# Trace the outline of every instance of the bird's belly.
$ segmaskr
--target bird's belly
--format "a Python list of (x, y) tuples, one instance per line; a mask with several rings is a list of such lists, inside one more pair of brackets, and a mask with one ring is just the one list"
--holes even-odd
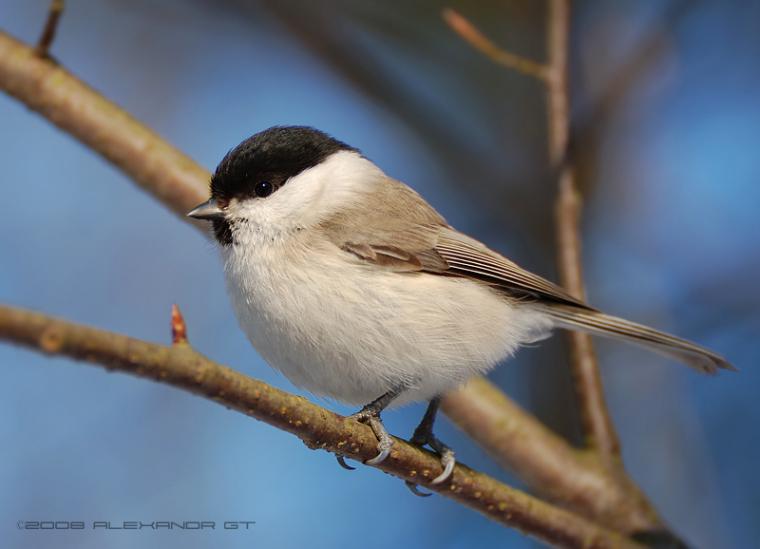
[(549, 328), (549, 321), (542, 315), (495, 297), (490, 289), (472, 281), (421, 273), (398, 273), (382, 271), (340, 259), (335, 264), (263, 256), (244, 263), (227, 261), (227, 280), (238, 319), (252, 344), (269, 364), (282, 372), (295, 384), (314, 393), (352, 404), (365, 404), (397, 385), (408, 384), (409, 388), (394, 404), (431, 398), (490, 368), (515, 350), (517, 346), (542, 336)]

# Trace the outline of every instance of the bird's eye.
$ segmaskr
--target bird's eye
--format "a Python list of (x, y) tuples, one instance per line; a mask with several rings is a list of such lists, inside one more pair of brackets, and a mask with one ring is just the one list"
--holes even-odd
[(268, 181), (260, 181), (255, 185), (254, 190), (256, 196), (261, 197), (266, 197), (270, 195), (274, 190), (274, 186)]

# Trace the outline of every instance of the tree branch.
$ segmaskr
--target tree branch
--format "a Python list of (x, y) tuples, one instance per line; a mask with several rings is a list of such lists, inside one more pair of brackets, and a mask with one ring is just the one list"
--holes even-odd
[[(608, 467), (616, 467), (620, 457), (620, 447), (618, 438), (607, 409), (594, 346), (590, 335), (578, 332), (567, 332), (570, 350), (570, 359), (575, 389), (578, 399), (587, 446), (594, 451), (599, 458), (607, 463)], [(572, 169), (568, 166), (560, 170), (557, 198), (555, 204), (555, 214), (558, 245), (558, 259), (561, 284), (568, 290), (570, 294), (582, 299), (584, 295), (580, 262), (581, 244), (579, 233), (579, 222), (581, 206), (581, 198), (575, 184)]]
[(503, 49), (498, 46), (482, 33), (464, 17), (455, 10), (447, 7), (442, 13), (443, 18), (453, 31), (479, 51), (496, 63), (508, 68), (546, 82), (550, 76), (549, 67)]
[[(298, 436), (311, 449), (322, 449), (363, 461), (376, 455), (376, 438), (368, 426), (335, 414), (302, 398), (282, 391), (207, 359), (195, 351), (184, 341), (175, 342), (171, 347), (154, 344), (12, 307), (0, 306), (0, 339), (53, 355), (60, 355), (104, 366), (108, 370), (118, 371), (170, 385), (206, 398)], [(569, 547), (640, 547), (637, 544), (571, 513), (552, 506), (462, 465), (456, 467), (450, 480), (439, 486), (428, 484), (441, 470), (438, 457), (397, 439), (390, 455), (378, 468), (403, 480), (415, 482), (469, 507), (500, 523), (515, 528), (544, 542)], [(186, 331), (177, 310), (172, 317), (173, 332)]]
[(451, 420), (476, 441), (502, 466), (514, 472), (542, 497), (613, 529), (630, 534), (645, 531), (659, 531), (664, 528), (656, 512), (636, 486), (627, 478), (607, 469), (588, 452), (577, 450), (510, 399), (493, 384), (482, 378), (475, 378), (459, 390), (446, 395), (443, 400), (443, 410)]
[[(58, 65), (34, 55), (34, 50), (0, 31), (0, 88), (43, 116), (117, 166), (185, 222), (191, 222), (183, 213), (208, 198), (209, 173), (126, 113)], [(501, 462), (525, 478), (533, 490), (593, 520), (626, 533), (660, 528), (661, 524), (656, 514), (636, 492), (626, 491), (611, 481), (608, 473), (551, 432), (532, 416), (515, 405), (494, 386), (481, 379), (446, 397), (443, 407), (448, 416)], [(507, 421), (516, 440), (506, 437), (502, 430)], [(193, 223), (195, 227), (208, 234), (205, 224)]]
[[(581, 199), (575, 183), (574, 173), (566, 158), (569, 139), (569, 118), (567, 72), (567, 57), (569, 26), (569, 0), (549, 0), (547, 40), (548, 62), (551, 77), (547, 80), (548, 142), (550, 164), (559, 170), (558, 191), (555, 208), (558, 243), (558, 255), (561, 284), (574, 296), (581, 299), (585, 297), (582, 273), (581, 242), (579, 224)], [(606, 405), (596, 356), (591, 338), (588, 334), (572, 332), (568, 334), (570, 344), (572, 370), (588, 446), (610, 467), (617, 467), (620, 453), (619, 442)]]
[[(63, 67), (37, 55), (34, 50), (0, 31), (0, 88), (43, 116), (115, 165), (186, 222), (190, 222), (184, 214), (199, 203), (208, 199), (209, 173), (117, 106), (66, 71)], [(195, 226), (207, 233), (207, 223), (195, 222)]]

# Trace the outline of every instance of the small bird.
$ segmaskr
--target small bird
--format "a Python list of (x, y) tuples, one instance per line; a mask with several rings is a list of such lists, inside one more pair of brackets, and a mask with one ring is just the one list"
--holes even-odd
[(391, 178), (355, 148), (311, 127), (276, 126), (255, 134), (230, 151), (219, 164), (210, 182), (211, 198), (186, 215), (210, 221), (222, 255), (229, 294), (240, 325), (259, 354), (295, 384), (315, 394), (364, 407), (352, 417), (371, 426), (378, 440), (378, 455), (366, 463), (378, 464), (388, 456), (393, 443), (379, 416), (387, 406), (428, 400), (426, 414), (409, 442), (421, 446), (427, 445), (439, 454), (443, 471), (431, 484), (443, 483), (452, 473), (455, 463), (454, 452), (432, 434), (441, 396), (477, 374), (484, 374), (524, 345), (546, 338), (554, 328), (577, 330), (637, 343), (708, 374), (733, 367), (722, 357), (696, 344), (639, 324), (605, 314), (450, 226), (432, 206), (405, 184)]

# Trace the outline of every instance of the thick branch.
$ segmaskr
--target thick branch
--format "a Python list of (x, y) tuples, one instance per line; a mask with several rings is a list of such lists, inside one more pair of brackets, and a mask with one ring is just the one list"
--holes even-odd
[[(0, 32), (0, 87), (115, 164), (184, 221), (189, 222), (183, 213), (207, 198), (208, 173), (190, 159), (166, 143), (157, 135), (59, 66), (35, 56), (32, 49)], [(610, 482), (607, 473), (573, 449), (529, 414), (517, 407), (493, 386), (482, 380), (448, 396), (444, 402), (447, 415), (478, 441), (502, 463), (516, 471), (528, 481), (532, 489), (600, 523), (627, 533), (658, 528), (661, 524), (644, 500), (628, 497)], [(507, 421), (520, 443), (514, 443), (499, 431)], [(205, 224), (194, 225), (207, 233)], [(589, 479), (585, 482), (577, 482), (573, 479)]]
[[(577, 190), (572, 167), (565, 161), (569, 138), (569, 118), (567, 72), (567, 58), (569, 23), (569, 0), (550, 0), (549, 7), (547, 37), (548, 63), (551, 76), (547, 82), (548, 140), (549, 156), (552, 166), (559, 168), (558, 192), (555, 209), (558, 240), (558, 252), (560, 280), (569, 292), (579, 298), (584, 298), (579, 221), (580, 209), (580, 196)], [(619, 459), (620, 448), (618, 438), (606, 407), (596, 356), (590, 335), (573, 332), (569, 334), (571, 353), (571, 365), (584, 429), (589, 447), (595, 450), (600, 458), (611, 466), (616, 466)]]
[[(369, 427), (333, 413), (302, 398), (277, 389), (203, 357), (183, 341), (170, 347), (151, 343), (15, 308), (0, 306), (0, 339), (15, 343), (50, 354), (59, 355), (102, 365), (108, 369), (127, 373), (170, 385), (210, 399), (220, 404), (294, 434), (312, 449), (322, 449), (363, 461), (375, 456), (377, 440)], [(440, 463), (436, 456), (397, 439), (392, 453), (378, 468), (401, 479), (422, 484), (501, 523), (518, 529), (547, 543), (571, 547), (638, 547), (638, 545), (573, 514), (545, 503), (464, 466), (458, 464), (449, 482), (433, 487), (427, 483), (440, 472)], [(172, 324), (181, 323), (176, 313)]]

